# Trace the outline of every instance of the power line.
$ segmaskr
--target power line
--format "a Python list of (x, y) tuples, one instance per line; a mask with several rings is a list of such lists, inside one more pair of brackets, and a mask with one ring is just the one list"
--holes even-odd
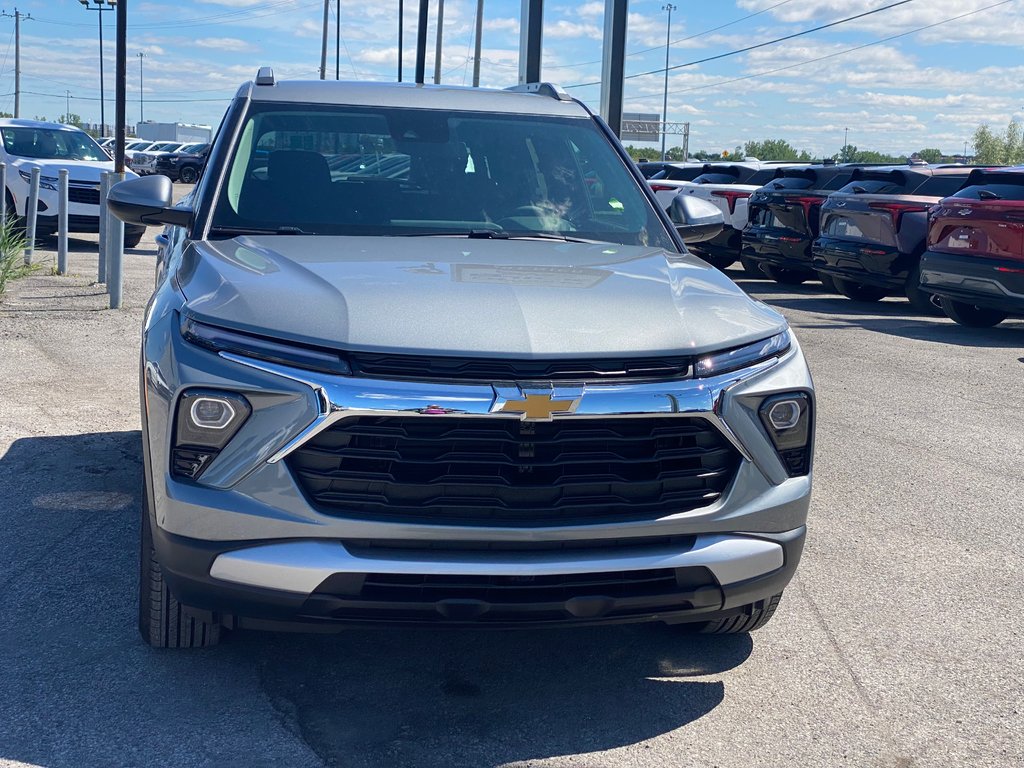
[[(765, 13), (788, 3), (793, 0), (781, 0), (781, 1), (762, 10), (744, 16), (716, 27), (692, 34), (676, 40), (671, 41), (670, 46), (700, 37), (740, 23)], [(556, 65), (560, 68), (572, 68), (602, 63), (602, 59), (594, 61)], [(649, 48), (626, 53), (626, 57), (641, 55), (648, 52), (661, 50), (665, 47), (660, 45)]]
[[(284, 13), (290, 13), (320, 4), (320, 0), (315, 0), (305, 4), (279, 10), (274, 10), (287, 6), (293, 5), (293, 0), (277, 0), (254, 9), (246, 9), (224, 12), (203, 17), (197, 17), (175, 21), (171, 21), (135, 24), (130, 25), (133, 30), (144, 29), (158, 29), (181, 28), (232, 23), (249, 18), (257, 18)], [(51, 19), (36, 19), (43, 23), (61, 26), (82, 27), (91, 25), (83, 23), (62, 21)]]
[[(966, 18), (991, 9), (1014, 2), (1016, 0), (1002, 0), (987, 6), (917, 28), (829, 54), (773, 69), (734, 78), (717, 81), (713, 83), (669, 91), (670, 95), (712, 88), (746, 80), (765, 76), (830, 59), (844, 55), (887, 42), (912, 35), (939, 26)], [(625, 100), (633, 100), (650, 99), (651, 95), (632, 96)]]
[[(900, 0), (878, 8), (805, 30), (768, 41), (720, 54), (681, 64), (626, 76), (625, 79), (629, 79), (656, 74), (696, 65), (729, 57), (779, 43), (843, 24), (885, 11), (915, 1), (913, 0)], [(567, 88), (576, 88), (599, 85), (601, 81), (565, 86)]]

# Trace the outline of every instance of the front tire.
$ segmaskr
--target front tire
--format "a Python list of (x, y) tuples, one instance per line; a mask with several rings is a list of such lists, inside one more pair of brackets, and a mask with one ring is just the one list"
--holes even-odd
[(193, 184), (198, 180), (198, 171), (193, 167), (187, 166), (180, 169), (179, 175), (179, 179), (182, 183)]
[(783, 592), (746, 606), (740, 613), (720, 619), (707, 622), (698, 630), (702, 634), (738, 634), (751, 632), (761, 628), (772, 618), (781, 600)]
[(169, 590), (154, 550), (150, 520), (149, 495), (143, 482), (141, 514), (140, 556), (138, 608), (138, 627), (143, 640), (154, 648), (194, 648), (214, 646), (219, 642), (220, 626), (201, 621), (189, 615)]
[(1008, 314), (998, 310), (986, 308), (942, 297), (939, 301), (942, 309), (948, 317), (963, 326), (981, 328), (992, 327), (998, 324), (1008, 317)]

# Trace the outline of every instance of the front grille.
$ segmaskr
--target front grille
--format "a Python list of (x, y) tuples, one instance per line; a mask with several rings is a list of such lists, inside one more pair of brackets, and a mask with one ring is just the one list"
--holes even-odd
[(95, 189), (69, 186), (68, 191), (68, 202), (95, 205), (99, 205), (100, 201), (100, 192)]
[(354, 373), (359, 376), (419, 380), (445, 380), (508, 381), (538, 380), (587, 381), (630, 378), (674, 378), (688, 376), (694, 359), (688, 356), (594, 359), (546, 360), (529, 360), (444, 357), (357, 352), (346, 355)]
[(549, 526), (651, 519), (712, 504), (721, 496), (738, 467), (740, 455), (707, 420), (687, 417), (573, 418), (542, 422), (482, 418), (361, 416), (349, 418), (322, 432), (291, 454), (287, 462), (312, 504), (325, 514), (366, 519), (485, 526)]

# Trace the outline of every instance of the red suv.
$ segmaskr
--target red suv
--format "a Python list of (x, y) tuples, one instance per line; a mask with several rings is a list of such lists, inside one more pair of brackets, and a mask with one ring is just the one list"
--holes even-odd
[(929, 217), (927, 248), (921, 263), (921, 288), (937, 296), (944, 312), (959, 324), (976, 327), (991, 327), (1010, 316), (1024, 316), (1024, 166), (1006, 169), (974, 170), (962, 189), (933, 208)]

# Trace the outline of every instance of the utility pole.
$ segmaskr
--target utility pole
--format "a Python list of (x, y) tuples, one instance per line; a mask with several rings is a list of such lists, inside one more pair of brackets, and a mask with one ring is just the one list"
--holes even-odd
[(328, 37), (330, 0), (324, 0), (324, 6), (322, 30), (322, 37), (321, 56), (319, 72), (321, 80), (326, 80), (327, 55)]
[(105, 132), (105, 122), (103, 52), (103, 12), (114, 10), (117, 4), (118, 0), (91, 0), (97, 5), (94, 7), (90, 4), (90, 0), (78, 0), (86, 10), (94, 11), (98, 12), (99, 46), (100, 55), (99, 59), (100, 93), (101, 125), (100, 131), (101, 137)]
[(340, 80), (340, 17), (340, 0), (337, 0), (336, 9), (336, 58), (335, 79)]
[(444, 0), (438, 0), (438, 13), (436, 37), (434, 76), (434, 83), (439, 85), (441, 76), (442, 39), (443, 35), (444, 5)]
[(401, 83), (403, 79), (403, 35), (404, 13), (404, 0), (399, 0), (398, 11), (398, 75), (397, 79)]
[(849, 154), (848, 133), (849, 129), (847, 126), (844, 130), (843, 160), (847, 162), (849, 161)]
[(21, 13), (16, 7), (13, 13), (9, 13), (5, 11), (0, 12), (0, 16), (15, 18), (15, 84), (14, 117), (20, 117), (20, 76), (21, 72), (20, 63), (20, 23), (22, 19), (28, 20), (34, 18), (29, 14)]
[(683, 139), (683, 156), (682, 161), (684, 162), (688, 161), (689, 157), (690, 122), (685, 122), (684, 124)]
[(472, 83), (473, 87), (479, 87), (481, 59), (483, 12), (484, 0), (477, 0), (477, 10), (475, 28), (475, 45), (474, 60), (473, 79)]
[(669, 4), (662, 6), (662, 10), (667, 11), (668, 15), (666, 38), (665, 63), (663, 100), (661, 161), (665, 161), (666, 157), (667, 117), (667, 104), (669, 69), (669, 60), (671, 33), (671, 22), (672, 12), (677, 9), (675, 5)]
[(70, 124), (70, 91), (66, 89), (66, 102), (65, 121)]
[(144, 122), (144, 108), (143, 61), (146, 55), (143, 51), (136, 53), (140, 63), (140, 93), (139, 97), (140, 101), (140, 122)]

